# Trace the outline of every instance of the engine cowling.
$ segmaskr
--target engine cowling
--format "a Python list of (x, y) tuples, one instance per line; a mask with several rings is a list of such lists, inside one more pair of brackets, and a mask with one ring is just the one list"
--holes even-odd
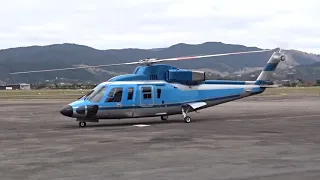
[(99, 108), (98, 105), (88, 105), (86, 106), (81, 106), (76, 109), (76, 112), (80, 115), (82, 115), (86, 117), (94, 117), (97, 113)]
[(193, 84), (198, 83), (206, 80), (206, 76), (205, 72), (201, 71), (190, 70), (174, 69), (170, 69), (172, 70), (168, 70), (167, 77), (167, 81), (172, 82), (177, 82), (187, 84)]

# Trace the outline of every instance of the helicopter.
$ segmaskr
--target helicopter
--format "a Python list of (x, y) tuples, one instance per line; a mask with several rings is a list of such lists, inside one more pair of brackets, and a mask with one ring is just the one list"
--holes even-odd
[[(216, 54), (159, 59), (155, 58), (149, 58), (133, 62), (92, 66), (64, 68), (10, 73), (15, 74), (36, 73), (52, 71), (59, 71), (86, 68), (91, 68), (130, 65), (139, 65), (132, 74), (121, 75), (113, 77), (107, 81), (101, 83), (94, 88), (89, 92), (73, 102), (63, 107), (59, 112), (64, 116), (76, 119), (79, 123), (79, 127), (86, 127), (86, 122), (98, 122), (104, 119), (146, 118), (147, 117), (159, 117), (164, 121), (168, 120), (169, 116), (181, 114), (182, 118), (185, 123), (191, 123), (191, 118), (188, 113), (194, 112), (224, 103), (263, 93), (266, 88), (270, 88), (277, 87), (270, 81), (276, 68), (280, 62), (286, 59), (280, 48), (274, 49), (267, 49), (255, 51), (237, 52), (232, 53)], [(212, 80), (207, 80), (205, 72), (201, 71), (182, 69), (166, 64), (158, 64), (158, 63), (171, 61), (196, 59), (214, 57), (265, 52), (268, 51), (274, 51), (261, 73), (255, 81)]]

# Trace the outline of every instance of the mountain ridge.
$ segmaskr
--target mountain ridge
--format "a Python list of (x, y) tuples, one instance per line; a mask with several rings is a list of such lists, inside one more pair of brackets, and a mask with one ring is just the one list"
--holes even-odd
[[(79, 70), (52, 72), (27, 74), (23, 75), (10, 75), (11, 72), (63, 68), (84, 65), (94, 65), (130, 62), (148, 58), (167, 58), (183, 56), (224, 53), (243, 51), (254, 51), (263, 49), (253, 46), (249, 46), (233, 44), (228, 44), (220, 42), (205, 42), (200, 44), (194, 44), (180, 43), (172, 45), (168, 47), (147, 49), (134, 48), (114, 49), (99, 50), (89, 46), (72, 43), (53, 44), (42, 46), (33, 46), (10, 48), (0, 50), (0, 81), (7, 83), (21, 82), (36, 83), (58, 78), (62, 78), (82, 82), (98, 82), (105, 81), (117, 74), (132, 73), (137, 66), (126, 66), (114, 67), (92, 70)], [(238, 55), (211, 58), (207, 58), (200, 60), (193, 60), (181, 62), (170, 62), (169, 64), (180, 68), (193, 69), (207, 69), (211, 74), (223, 77), (238, 74), (247, 74), (264, 67), (273, 52), (263, 52), (259, 53)], [(301, 65), (312, 65), (313, 63), (320, 62), (320, 56), (296, 50), (288, 50), (290, 55), (290, 60), (279, 67), (288, 69), (297, 67)]]

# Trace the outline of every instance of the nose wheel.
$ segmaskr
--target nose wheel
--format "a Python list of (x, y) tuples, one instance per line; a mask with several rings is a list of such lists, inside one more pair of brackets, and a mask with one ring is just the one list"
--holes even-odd
[(168, 120), (168, 116), (167, 115), (163, 115), (162, 117), (161, 115), (161, 120), (165, 121)]
[(79, 127), (83, 128), (86, 127), (86, 122), (79, 122)]
[(184, 122), (186, 123), (190, 123), (191, 121), (191, 117), (187, 116), (185, 117), (184, 118)]

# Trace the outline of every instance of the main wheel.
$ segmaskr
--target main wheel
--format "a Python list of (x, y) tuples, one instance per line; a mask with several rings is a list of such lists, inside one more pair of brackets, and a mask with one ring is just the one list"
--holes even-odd
[(79, 122), (79, 127), (83, 127), (82, 128), (86, 126), (86, 122)]
[(163, 115), (162, 117), (161, 115), (161, 120), (165, 121), (168, 120), (168, 116), (167, 115)]
[(185, 123), (190, 123), (191, 121), (191, 117), (187, 116), (184, 118)]

